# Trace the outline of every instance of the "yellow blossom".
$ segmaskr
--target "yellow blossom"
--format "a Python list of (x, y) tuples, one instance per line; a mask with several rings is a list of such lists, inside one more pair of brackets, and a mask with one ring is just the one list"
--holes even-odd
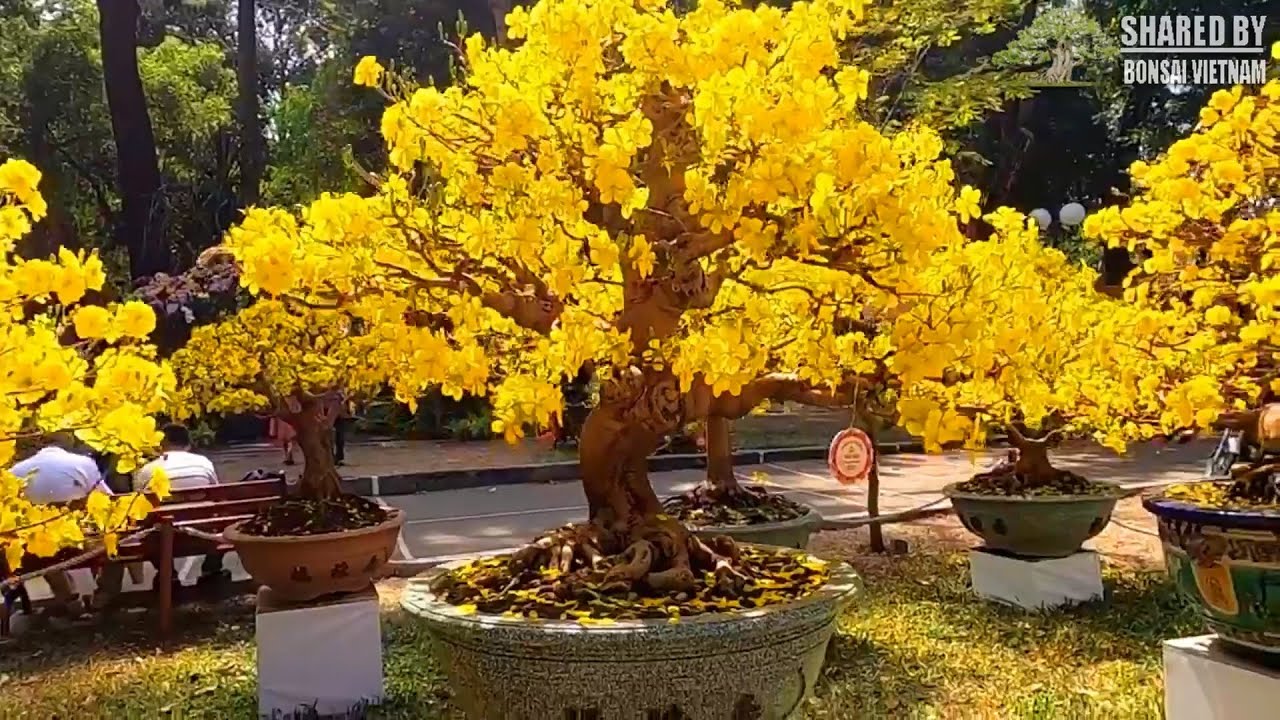
[(368, 87), (375, 87), (379, 85), (384, 73), (384, 69), (375, 56), (363, 56), (356, 66), (354, 73), (354, 80), (355, 84)]

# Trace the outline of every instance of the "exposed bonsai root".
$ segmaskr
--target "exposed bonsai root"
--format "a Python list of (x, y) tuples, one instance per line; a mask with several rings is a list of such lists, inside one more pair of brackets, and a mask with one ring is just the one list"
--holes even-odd
[(605, 582), (621, 581), (628, 582), (636, 582), (648, 576), (653, 565), (654, 559), (654, 546), (645, 540), (638, 540), (630, 545), (621, 557), (622, 562), (614, 566), (605, 576)]
[(608, 546), (610, 539), (604, 531), (592, 525), (576, 525), (570, 524), (541, 537), (513, 554), (508, 561), (513, 574), (550, 568), (560, 573), (570, 573), (574, 568), (575, 558), (592, 570), (599, 568), (606, 558), (602, 548)]
[(508, 557), (483, 559), (434, 579), (432, 590), (454, 605), (474, 606), (477, 611), (544, 618), (592, 620), (602, 619), (669, 618), (755, 607), (798, 599), (822, 585), (828, 578), (825, 563), (805, 555), (786, 551), (739, 547), (727, 536), (701, 540), (672, 518), (660, 515), (635, 521), (626, 532), (610, 532), (594, 525), (571, 525), (554, 530)]
[[(737, 547), (727, 536), (701, 541), (669, 518), (657, 518), (600, 548), (601, 552), (620, 550), (603, 556), (595, 566), (590, 563), (586, 549), (608, 534), (590, 526), (569, 526), (554, 531), (508, 557), (483, 559), (435, 578), (431, 590), (449, 602), (481, 612), (552, 619), (577, 619), (585, 623), (615, 619), (664, 618), (677, 622), (679, 617), (763, 606), (798, 599), (818, 588), (829, 578), (824, 563), (808, 556), (777, 550)], [(566, 550), (571, 560), (568, 572), (563, 571)]]

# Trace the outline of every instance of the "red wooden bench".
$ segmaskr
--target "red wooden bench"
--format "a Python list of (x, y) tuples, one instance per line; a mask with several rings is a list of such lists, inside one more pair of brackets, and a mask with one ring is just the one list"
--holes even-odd
[[(172, 624), (175, 559), (231, 551), (233, 547), (224, 541), (215, 541), (182, 532), (187, 530), (216, 535), (233, 523), (249, 518), (260, 509), (284, 496), (286, 488), (283, 478), (237, 482), (175, 491), (154, 509), (140, 525), (140, 529), (152, 528), (153, 532), (135, 541), (120, 544), (116, 558), (99, 555), (74, 567), (95, 569), (109, 563), (152, 562), (158, 570), (152, 590), (146, 593), (131, 593), (127, 595), (143, 595), (157, 606), (159, 631), (163, 635), (170, 631)], [(22, 573), (42, 569), (76, 555), (81, 551), (64, 551), (52, 558), (27, 557), (21, 569)], [(0, 606), (0, 637), (8, 632), (8, 610)]]

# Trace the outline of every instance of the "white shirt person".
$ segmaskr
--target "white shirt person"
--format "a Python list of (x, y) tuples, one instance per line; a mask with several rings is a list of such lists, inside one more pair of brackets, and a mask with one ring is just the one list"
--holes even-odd
[(156, 468), (162, 469), (168, 479), (171, 490), (189, 489), (213, 485), (219, 482), (213, 463), (205, 456), (190, 451), (191, 443), (189, 431), (181, 425), (168, 425), (163, 430), (164, 437), (161, 456), (146, 464), (135, 473), (133, 481), (134, 491), (146, 491)]
[(82, 499), (95, 490), (111, 496), (112, 492), (105, 482), (94, 460), (89, 456), (71, 452), (59, 445), (50, 445), (24, 460), (17, 463), (9, 470), (13, 475), (26, 481), (24, 497), (33, 504), (60, 504)]

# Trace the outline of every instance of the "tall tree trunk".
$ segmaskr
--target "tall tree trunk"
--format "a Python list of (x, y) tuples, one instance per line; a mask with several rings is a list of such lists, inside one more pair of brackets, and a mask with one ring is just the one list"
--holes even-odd
[(238, 0), (237, 44), (238, 111), (241, 130), (240, 161), (241, 184), (240, 189), (241, 204), (246, 207), (257, 204), (260, 197), (260, 185), (265, 164), (263, 139), (259, 114), (258, 69), (256, 29), (256, 0)]
[(711, 416), (706, 418), (705, 429), (707, 464), (707, 485), (716, 497), (725, 497), (733, 494), (740, 489), (733, 467), (731, 420), (721, 417)]
[(123, 213), (116, 229), (116, 243), (128, 249), (132, 279), (172, 270), (171, 252), (165, 237), (164, 203), (154, 135), (138, 65), (137, 52), (137, 29), (139, 10), (137, 0), (97, 0), (104, 82), (117, 156), (117, 181), (122, 198)]

